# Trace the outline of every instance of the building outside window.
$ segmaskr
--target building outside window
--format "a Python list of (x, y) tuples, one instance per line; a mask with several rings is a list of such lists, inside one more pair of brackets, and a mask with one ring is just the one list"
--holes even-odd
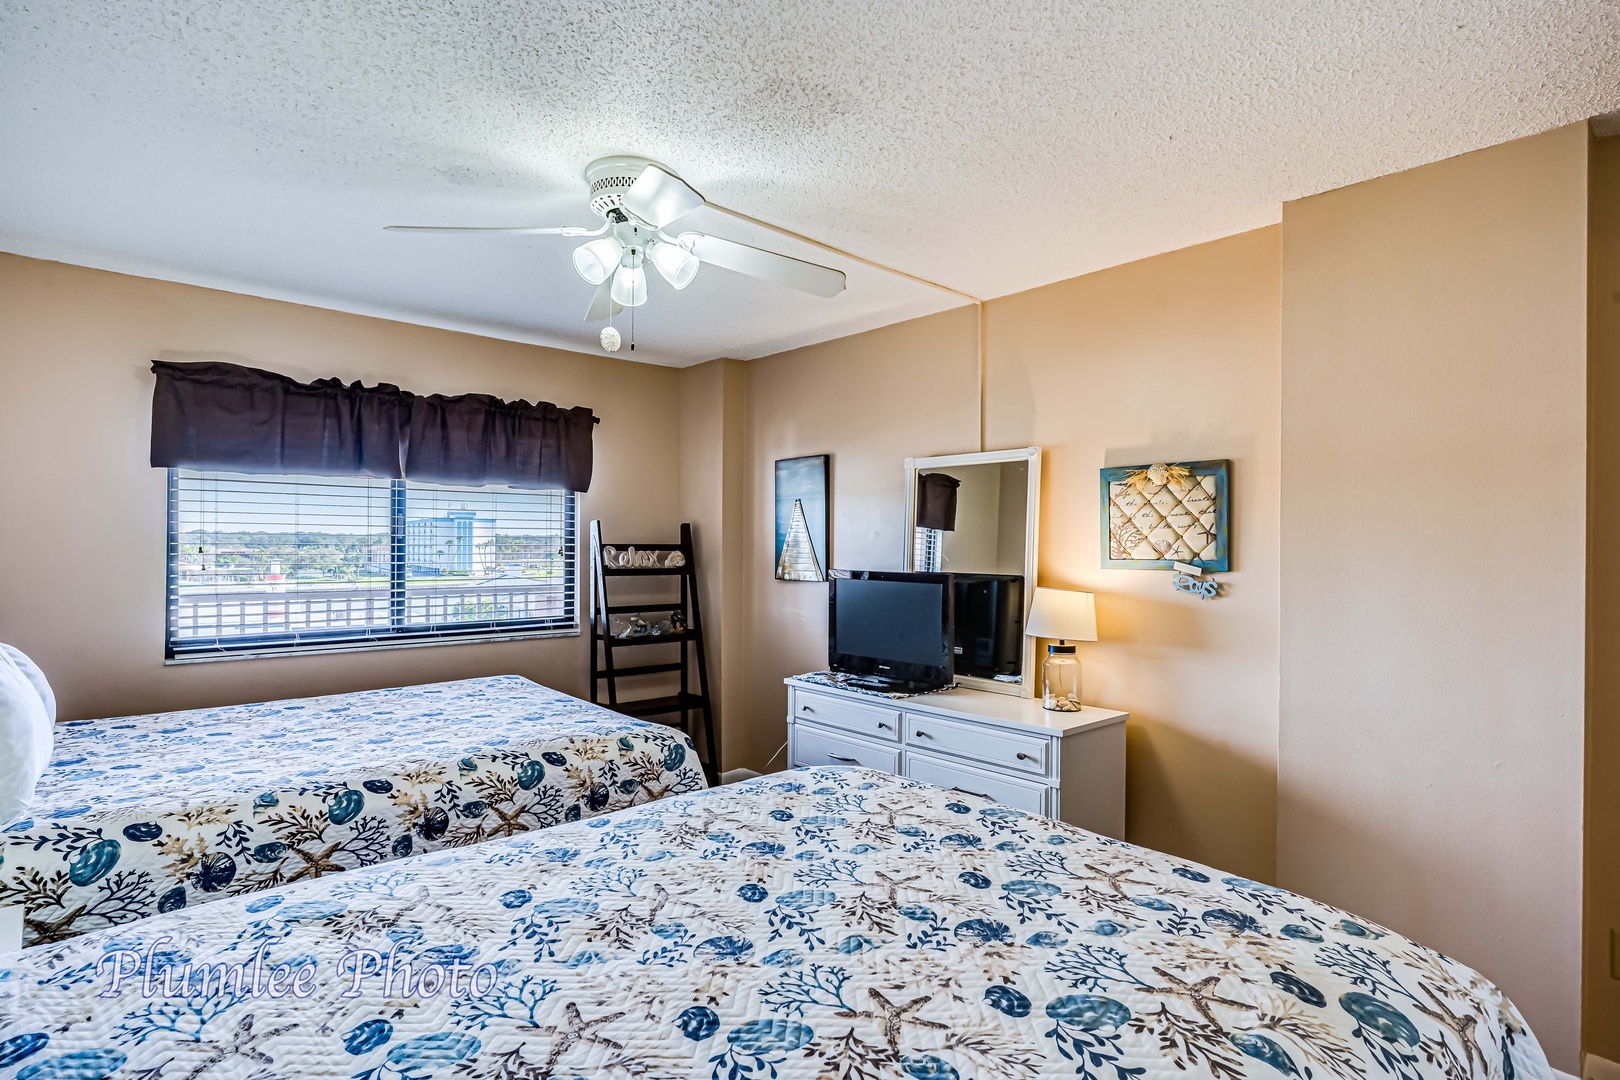
[(499, 553), (492, 550), (490, 542), (494, 537), (494, 519), (469, 510), (449, 510), (437, 517), (413, 517), (406, 520), (406, 562), (408, 571), (420, 573), (463, 573), (484, 572), (500, 564)]
[(167, 657), (178, 660), (250, 653), (367, 648), (438, 641), (577, 633), (577, 496), (569, 491), (438, 485), (376, 478), (268, 476), (176, 469), (169, 474)]

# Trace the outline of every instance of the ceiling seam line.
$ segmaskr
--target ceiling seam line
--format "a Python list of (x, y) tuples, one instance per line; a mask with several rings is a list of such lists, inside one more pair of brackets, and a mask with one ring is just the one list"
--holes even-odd
[(887, 265), (775, 224), (712, 202), (707, 202), (704, 207), (716, 210), (729, 216), (803, 242), (882, 271), (962, 298), (973, 303), (982, 303), (981, 298), (932, 280)]
[(884, 264), (789, 229), (713, 202), (706, 202), (706, 207), (740, 220), (814, 246), (873, 268), (964, 299), (975, 305), (977, 316), (977, 420), (979, 451), (984, 451), (986, 443), (986, 332), (984, 312), (984, 299), (929, 279)]

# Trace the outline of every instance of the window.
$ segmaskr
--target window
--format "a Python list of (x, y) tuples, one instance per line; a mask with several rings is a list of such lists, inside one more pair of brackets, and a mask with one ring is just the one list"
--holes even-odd
[(917, 527), (914, 531), (913, 560), (913, 571), (918, 572), (940, 572), (942, 565), (943, 532), (941, 530)]
[(245, 653), (351, 648), (487, 637), (534, 636), (577, 633), (577, 495), (567, 491), (437, 485), (361, 477), (270, 476), (171, 468), (168, 473), (168, 588), (167, 657), (177, 659)]

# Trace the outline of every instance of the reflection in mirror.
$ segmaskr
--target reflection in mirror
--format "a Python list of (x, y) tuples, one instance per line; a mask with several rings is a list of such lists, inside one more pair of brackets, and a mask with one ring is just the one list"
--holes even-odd
[(1032, 449), (907, 460), (911, 478), (911, 570), (953, 574), (956, 633), (955, 673), (962, 684), (1016, 694), (1027, 694), (1025, 675), (1031, 663), (1031, 651), (1023, 630), (1034, 558), (1034, 539), (1029, 533), (1038, 474), (1039, 450)]
[[(913, 532), (913, 568), (920, 572), (1022, 575), (1024, 571), (1027, 510), (1028, 463), (1021, 460), (919, 470), (919, 492), (929, 476), (946, 476), (960, 482), (955, 491), (955, 519), (953, 529), (918, 527)], [(920, 511), (914, 520), (928, 520)]]

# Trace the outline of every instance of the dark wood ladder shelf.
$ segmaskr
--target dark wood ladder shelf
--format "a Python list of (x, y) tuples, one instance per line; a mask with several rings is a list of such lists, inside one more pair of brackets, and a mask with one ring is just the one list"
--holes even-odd
[[(591, 701), (626, 715), (676, 726), (695, 739), (692, 726), (694, 714), (701, 714), (706, 757), (702, 766), (711, 785), (718, 782), (718, 763), (703, 641), (691, 524), (681, 524), (679, 544), (616, 544), (611, 546), (667, 554), (678, 551), (682, 557), (681, 566), (635, 567), (608, 566), (604, 560), (600, 521), (590, 522), (593, 595), (591, 626)], [(669, 577), (679, 579), (679, 601), (609, 604), (605, 579), (612, 577)], [(663, 613), (681, 620), (683, 630), (621, 638), (613, 635), (612, 616), (645, 615)], [(618, 679), (679, 673), (679, 689), (677, 693), (620, 701)], [(654, 645), (679, 646), (679, 660), (628, 665), (615, 662), (614, 653), (620, 649)], [(606, 701), (601, 698), (601, 684), (606, 683)]]

